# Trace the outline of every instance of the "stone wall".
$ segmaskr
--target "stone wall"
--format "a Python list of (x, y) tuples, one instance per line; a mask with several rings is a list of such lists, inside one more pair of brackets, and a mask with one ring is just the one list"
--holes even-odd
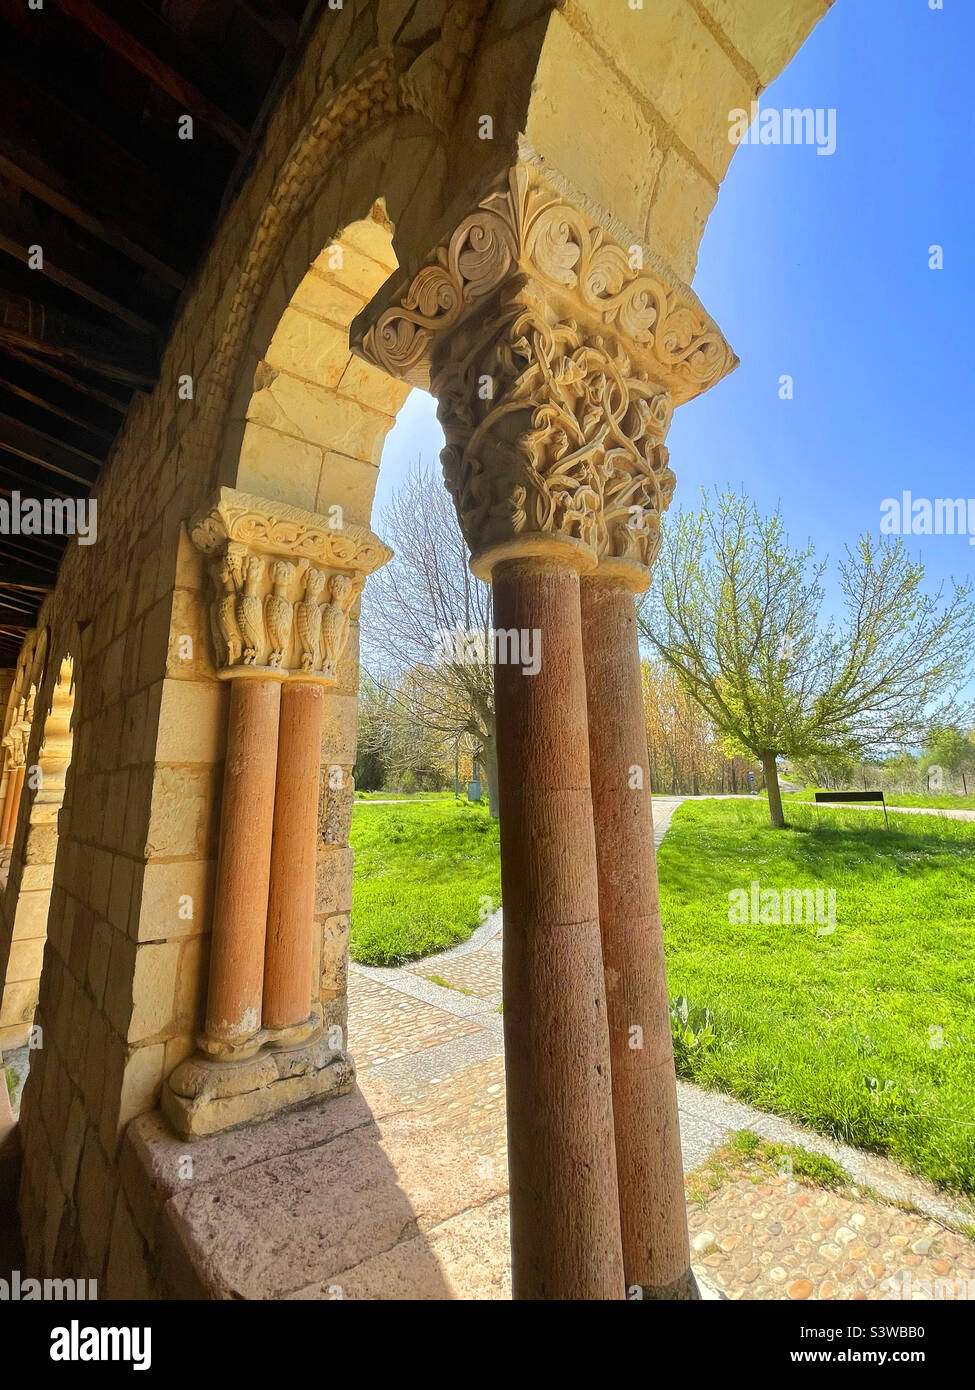
[[(73, 754), (64, 805), (45, 838), (45, 860), (31, 864), (32, 801), (26, 794), (2, 916), (5, 965), (26, 883), (51, 892), (37, 1021), (43, 1029), (23, 1101), (23, 1225), (31, 1269), (100, 1278), (104, 1292), (134, 1296), (147, 1286), (142, 1238), (116, 1178), (117, 1144), (126, 1122), (156, 1105), (163, 1080), (191, 1050), (203, 1009), (228, 693), (214, 671), (205, 576), (184, 525), (221, 484), (323, 513), (335, 505), (367, 525), (381, 449), (405, 389), (349, 355), (347, 326), (398, 262), (412, 271), (492, 177), (520, 158), (534, 161), (617, 232), (644, 244), (689, 279), (703, 228), (733, 148), (726, 140), (728, 107), (745, 105), (776, 74), (829, 4), (821, 0), (647, 0), (642, 11), (600, 0), (347, 0), (342, 10), (325, 9), (298, 71), (269, 119), (265, 139), (180, 307), (154, 392), (136, 399), (98, 487), (98, 544), (69, 549), (38, 624), (46, 639), (29, 760), (37, 761), (66, 658), (74, 662)], [(317, 914), (321, 934), (322, 995), (333, 1018), (343, 1019), (352, 868), (348, 839), (352, 785), (329, 789), (326, 769), (353, 764), (358, 666), (354, 633), (326, 717)], [(17, 982), (5, 979), (5, 1009)]]

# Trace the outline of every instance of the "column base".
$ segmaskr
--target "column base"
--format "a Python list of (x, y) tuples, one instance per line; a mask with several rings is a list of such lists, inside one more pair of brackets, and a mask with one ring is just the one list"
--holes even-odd
[(704, 1292), (693, 1270), (688, 1270), (686, 1274), (669, 1285), (652, 1287), (635, 1285), (629, 1286), (627, 1290), (627, 1299), (639, 1301), (694, 1301), (717, 1296), (708, 1289)]
[(306, 1101), (345, 1094), (352, 1090), (356, 1071), (351, 1056), (335, 1050), (324, 1033), (293, 1048), (270, 1048), (242, 1061), (221, 1061), (197, 1055), (178, 1066), (162, 1088), (161, 1109), (181, 1137), (192, 1140), (252, 1122), (261, 1121)]

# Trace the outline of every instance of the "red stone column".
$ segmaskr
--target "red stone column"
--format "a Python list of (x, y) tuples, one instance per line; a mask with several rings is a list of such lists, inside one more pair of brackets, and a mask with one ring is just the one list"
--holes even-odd
[(584, 1300), (624, 1298), (624, 1289), (612, 1113), (608, 1026), (600, 942), (578, 574), (569, 564), (543, 557), (501, 560), (492, 570), (495, 628), (532, 631), (540, 645), (540, 670), (532, 676), (513, 663), (495, 665), (502, 884), (505, 922), (503, 966), (513, 1290), (516, 1299)]
[(2, 812), (0, 816), (0, 848), (6, 848), (8, 839), (8, 833), (12, 803), (12, 796), (17, 769), (11, 765), (8, 770), (7, 787), (4, 796)]
[(305, 680), (293, 674), (282, 689), (265, 959), (264, 964), (263, 1020), (265, 1028), (285, 1028), (304, 1023), (309, 1017), (311, 1005), (309, 983), (312, 968), (315, 888), (315, 864), (318, 829), (319, 776), (325, 693), (321, 681)]
[(264, 964), (281, 690), (286, 673), (236, 666), (230, 676), (232, 685), (222, 805), (220, 841), (212, 935), (205, 1038), (199, 1040), (206, 1051), (237, 1054), (261, 1028)]
[(12, 769), (8, 777), (8, 790), (5, 801), (3, 817), (3, 848), (12, 848), (15, 835), (26, 770), (26, 765), (22, 764), (16, 768)]
[(690, 1266), (674, 1065), (657, 880), (636, 615), (630, 579), (623, 572), (632, 567), (639, 589), (646, 585), (643, 567), (606, 564), (581, 580), (582, 629), (587, 684), (589, 744), (599, 884), (599, 910), (611, 1046), (613, 1102), (625, 1275), (628, 1290), (638, 1286), (646, 1299), (687, 1299), (699, 1296)]

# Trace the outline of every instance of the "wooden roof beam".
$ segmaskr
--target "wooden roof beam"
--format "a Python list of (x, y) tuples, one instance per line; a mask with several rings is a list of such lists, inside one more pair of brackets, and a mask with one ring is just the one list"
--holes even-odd
[(112, 222), (89, 212), (73, 195), (70, 186), (57, 172), (22, 150), (16, 151), (10, 143), (0, 138), (0, 176), (27, 192), (156, 276), (165, 283), (178, 290), (184, 286), (186, 277), (161, 260), (131, 235)]
[(94, 400), (121, 415), (128, 411), (128, 402), (103, 391), (41, 358), (7, 340), (0, 344), (0, 350), (6, 353), (8, 357), (16, 360), (70, 389)]
[(246, 145), (248, 132), (194, 86), (137, 40), (134, 35), (89, 0), (53, 0), (59, 9), (75, 22), (97, 37), (116, 54), (150, 80), (188, 113), (198, 118), (238, 151)]
[(71, 481), (86, 486), (92, 485), (96, 480), (103, 461), (63, 443), (52, 436), (27, 425), (13, 417), (0, 412), (0, 443), (7, 451)]

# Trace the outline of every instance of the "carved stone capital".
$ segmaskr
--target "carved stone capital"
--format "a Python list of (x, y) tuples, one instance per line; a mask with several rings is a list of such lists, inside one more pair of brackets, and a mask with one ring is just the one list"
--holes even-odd
[(433, 391), (448, 444), (442, 456), (445, 478), (473, 555), (472, 568), (485, 578), (501, 557), (556, 549), (585, 569), (609, 560), (646, 568), (659, 547), (661, 515), (671, 501), (675, 483), (664, 442), (674, 407), (703, 392), (734, 368), (738, 360), (691, 290), (635, 245), (625, 249), (594, 218), (549, 186), (534, 168), (519, 163), (430, 256), (417, 275), (389, 287), (353, 324), (352, 345), (360, 355), (394, 375)]
[(352, 610), (368, 574), (388, 562), (393, 553), (369, 528), (353, 523), (340, 526), (331, 518), (224, 487), (209, 507), (189, 524), (191, 540), (208, 558), (213, 587), (211, 626), (219, 673), (223, 676), (291, 677), (331, 685), (337, 680), (338, 666), (347, 641)]

